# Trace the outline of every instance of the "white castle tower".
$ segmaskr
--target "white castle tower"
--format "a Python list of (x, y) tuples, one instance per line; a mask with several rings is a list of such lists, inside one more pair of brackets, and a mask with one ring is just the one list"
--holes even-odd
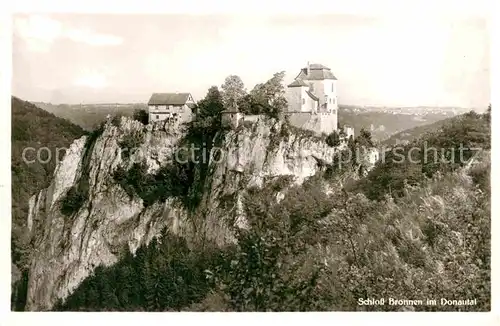
[[(333, 74), (329, 68), (321, 64), (310, 64), (308, 63), (306, 67), (302, 69), (293, 82), (287, 87), (287, 99), (289, 104), (288, 113), (292, 116), (304, 115), (305, 113), (316, 114), (321, 116), (318, 127), (320, 132), (330, 132), (337, 129), (338, 114), (337, 79)], [(301, 120), (295, 117), (295, 121)]]

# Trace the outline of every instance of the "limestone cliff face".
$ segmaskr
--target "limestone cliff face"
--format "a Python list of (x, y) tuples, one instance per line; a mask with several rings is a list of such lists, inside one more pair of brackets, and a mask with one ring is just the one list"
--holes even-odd
[[(184, 133), (165, 124), (144, 126), (139, 122), (123, 118), (119, 124), (108, 122), (104, 127), (101, 134), (90, 141), (87, 135), (74, 142), (57, 168), (51, 186), (31, 198), (28, 222), (34, 247), (29, 276), (27, 310), (46, 310), (51, 308), (57, 300), (66, 298), (99, 265), (107, 266), (115, 263), (125, 251), (134, 252), (141, 245), (147, 243), (167, 226), (174, 233), (187, 237), (202, 235), (221, 245), (235, 240), (232, 235), (235, 226), (246, 227), (242, 206), (242, 196), (249, 187), (262, 185), (270, 178), (286, 175), (293, 176), (298, 184), (318, 171), (324, 163), (331, 163), (336, 150), (318, 138), (296, 135), (285, 130), (279, 122), (261, 119), (254, 123), (226, 133), (219, 151), (210, 163), (208, 176), (203, 187), (203, 197), (197, 212), (188, 212), (176, 198), (168, 198), (163, 202), (157, 202), (146, 207), (138, 195), (131, 196), (114, 180), (113, 175), (118, 167), (128, 169), (132, 164), (130, 158), (125, 158), (120, 149), (120, 142), (132, 134), (139, 134), (141, 141), (138, 146), (149, 173), (153, 173), (171, 158), (169, 149), (175, 149)], [(61, 213), (61, 206), (67, 193), (81, 182), (88, 184), (88, 197), (77, 211), (68, 216)]]
[[(292, 176), (297, 184), (303, 183), (304, 179), (317, 173), (325, 163), (332, 163), (333, 157), (338, 148), (332, 148), (318, 138), (290, 132), (280, 122), (274, 123), (261, 118), (254, 123), (226, 134), (221, 150), (221, 156), (212, 165), (212, 174), (207, 183), (205, 204), (210, 204), (210, 208), (204, 217), (207, 224), (206, 231), (220, 244), (234, 239), (228, 227), (233, 222), (239, 227), (246, 227), (242, 206), (242, 198), (245, 193), (245, 189), (252, 187), (261, 187), (267, 181), (280, 176)], [(219, 212), (226, 212), (222, 217)]]

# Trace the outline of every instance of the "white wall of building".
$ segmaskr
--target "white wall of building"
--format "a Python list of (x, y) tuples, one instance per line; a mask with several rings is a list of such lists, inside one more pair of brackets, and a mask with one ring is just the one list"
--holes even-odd
[(183, 122), (187, 122), (192, 120), (192, 110), (186, 105), (179, 106), (163, 105), (156, 106), (149, 106), (149, 121), (153, 122), (158, 121), (165, 120), (169, 118), (174, 119), (181, 123)]
[(354, 128), (348, 126), (344, 126), (344, 132), (346, 135), (347, 140), (351, 135), (354, 139)]
[(186, 105), (184, 105), (181, 112), (179, 114), (181, 122), (188, 122), (192, 120), (193, 116), (192, 110)]
[[(331, 79), (326, 79), (322, 80), (304, 80), (310, 87), (291, 87), (287, 88), (288, 111), (293, 112), (313, 112), (322, 113), (320, 112), (328, 113), (335, 116), (327, 119), (325, 125), (330, 125), (339, 120), (338, 119), (338, 107), (337, 84), (337, 80)], [(306, 92), (309, 91), (318, 98), (318, 101), (313, 100)]]
[(325, 103), (327, 103), (327, 109), (330, 111), (337, 110), (338, 108), (337, 88), (336, 81), (334, 80), (324, 80), (323, 83), (324, 95)]
[(150, 112), (149, 117), (149, 121), (152, 122), (160, 121), (165, 120), (169, 117), (169, 114), (157, 112)]
[(164, 111), (168, 108), (167, 107), (166, 105), (149, 105), (149, 109), (151, 112), (158, 111)]
[(308, 95), (307, 92), (310, 89), (307, 87), (302, 87), (302, 94), (301, 92), (302, 100), (302, 106), (300, 111), (305, 112), (315, 112), (316, 110), (317, 102)]
[(288, 87), (286, 93), (286, 97), (288, 104), (288, 111), (294, 112), (298, 111), (302, 111), (302, 94), (303, 92), (302, 87)]
[(319, 98), (319, 106), (321, 109), (321, 105), (325, 103), (324, 97), (325, 95), (325, 87), (323, 83), (323, 80), (309, 80), (305, 82), (311, 85), (311, 93), (315, 95), (315, 96)]

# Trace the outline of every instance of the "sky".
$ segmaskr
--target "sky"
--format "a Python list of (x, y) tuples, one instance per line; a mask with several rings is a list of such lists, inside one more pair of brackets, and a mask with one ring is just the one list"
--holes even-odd
[(338, 96), (340, 104), (386, 106), (447, 106), (485, 108), (490, 101), (490, 60), (489, 35), (487, 21), (481, 17), (406, 15), (378, 17), (357, 15), (227, 15), (145, 14), (141, 15), (119, 14), (16, 14), (13, 19), (13, 71), (12, 94), (26, 100), (59, 103), (147, 102), (152, 92), (191, 92), (196, 100), (203, 98), (211, 85), (220, 86), (228, 75), (236, 74), (241, 77), (248, 90), (272, 77), (274, 72), (286, 71), (285, 83), (291, 82), (307, 63), (320, 63), (329, 67), (338, 79)]

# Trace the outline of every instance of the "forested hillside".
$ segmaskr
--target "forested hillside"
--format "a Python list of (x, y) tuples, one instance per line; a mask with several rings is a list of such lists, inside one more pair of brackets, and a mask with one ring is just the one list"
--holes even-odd
[(11, 154), (12, 180), (12, 255), (13, 269), (17, 269), (23, 272), (26, 268), (27, 259), (25, 250), (26, 222), (28, 211), (28, 203), (31, 196), (49, 185), (57, 162), (57, 148), (62, 149), (59, 153), (59, 159), (64, 155), (64, 149), (69, 147), (73, 140), (83, 135), (84, 130), (68, 121), (45, 111), (28, 102), (12, 96), (11, 104), (12, 120), (12, 150)]
[[(245, 213), (250, 227), (236, 232), (237, 245), (219, 248), (209, 243), (189, 243), (167, 232), (148, 245), (140, 247), (135, 256), (130, 254), (114, 266), (99, 269), (63, 302), (59, 302), (54, 310), (141, 311), (279, 311), (344, 310), (489, 311), (490, 304), (490, 111), (482, 115), (471, 112), (453, 119), (442, 128), (399, 150), (387, 153), (387, 157), (363, 178), (357, 178), (357, 162), (351, 160), (342, 166), (332, 164), (300, 185), (293, 185), (288, 177), (278, 178), (264, 187), (250, 189), (244, 200)], [(445, 298), (449, 300), (476, 299), (476, 305), (399, 305), (369, 306), (359, 305), (359, 298), (387, 298), (420, 300)], [(429, 161), (411, 148), (422, 148), (426, 144), (438, 149)], [(362, 141), (353, 141), (347, 150), (339, 153), (341, 157), (363, 145)], [(462, 157), (451, 154), (464, 147)], [(407, 159), (396, 161), (400, 154)]]
[(422, 136), (403, 146), (397, 146), (384, 154), (384, 161), (379, 162), (366, 178), (359, 182), (357, 186), (371, 199), (382, 199), (386, 193), (396, 197), (403, 195), (404, 185), (418, 185), (426, 178), (432, 177), (437, 172), (445, 173), (454, 171), (470, 159), (482, 154), (483, 151), (489, 151), (491, 147), (491, 137), (489, 117), (488, 113), (483, 115), (472, 112), (447, 120), (439, 129), (433, 129)]

